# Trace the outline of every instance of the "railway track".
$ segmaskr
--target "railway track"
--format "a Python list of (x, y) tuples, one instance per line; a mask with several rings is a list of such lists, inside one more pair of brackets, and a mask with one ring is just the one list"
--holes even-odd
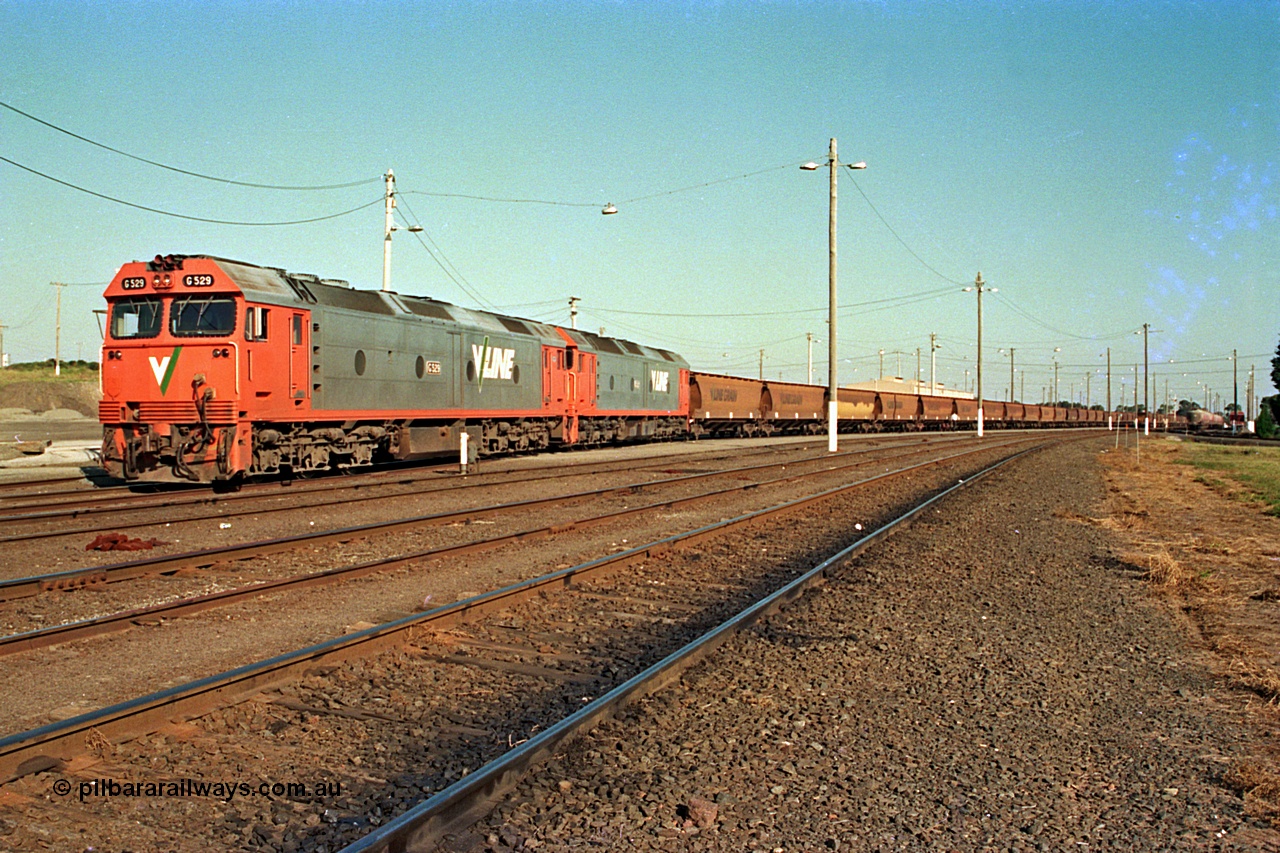
[(931, 497), (806, 570), (792, 580), (751, 603), (566, 716), (494, 758), (358, 840), (342, 848), (341, 853), (376, 853), (428, 848), (443, 840), (444, 836), (465, 828), (485, 813), (523, 777), (581, 733), (591, 729), (625, 705), (664, 688), (695, 663), (707, 657), (731, 636), (804, 594), (860, 554), (892, 534), (939, 501), (1023, 455), (1029, 448), (987, 467), (959, 483)]
[[(794, 459), (670, 476), (662, 479), (637, 482), (539, 498), (440, 512), (361, 525), (306, 533), (260, 541), (126, 561), (4, 580), (0, 580), (0, 602), (30, 597), (47, 592), (64, 592), (160, 574), (170, 574), (186, 569), (199, 569), (218, 563), (255, 559), (296, 549), (404, 532), (422, 527), (488, 519), (547, 506), (561, 506), (611, 495), (635, 494), (645, 490), (721, 477), (759, 473), (788, 466), (818, 465), (837, 470), (877, 461), (870, 456), (881, 448), (866, 448), (833, 455), (827, 454), (798, 460)], [(729, 489), (710, 492), (700, 498), (757, 487), (754, 482)], [(802, 472), (778, 478), (773, 482), (789, 482), (807, 475)], [(927, 453), (936, 445), (912, 445), (919, 448), (908, 452)], [(846, 464), (831, 466), (835, 459), (843, 459)], [(17, 541), (11, 538), (0, 538), (0, 543)]]
[[(693, 557), (714, 552), (716, 543), (742, 543), (742, 525), (759, 525), (766, 517), (737, 517), (694, 534), (701, 547), (689, 549), (674, 540), (656, 540), (594, 564), (584, 564), (313, 647), (5, 739), (0, 746), (5, 778), (62, 767), (73, 758), (94, 777), (113, 772), (113, 750), (100, 744), (123, 741), (146, 731), (162, 731), (138, 752), (123, 748), (121, 754), (166, 754), (160, 739), (182, 738), (190, 720), (252, 694), (250, 706), (214, 713), (201, 726), (200, 743), (224, 728), (252, 753), (279, 756), (271, 741), (242, 729), (248, 720), (317, 720), (345, 757), (352, 725), (360, 733), (359, 772), (375, 790), (386, 788), (377, 808), (330, 802), (316, 831), (329, 834), (329, 846), (358, 838), (347, 850), (424, 849), (442, 834), (472, 820), (490, 800), (583, 727), (665, 684), (736, 631), (795, 597), (943, 496), (937, 493), (872, 533), (803, 565), (780, 555), (783, 564), (733, 575)], [(391, 777), (369, 762), (372, 746), (387, 743), (395, 763), (407, 759), (388, 738), (393, 731), (424, 751), (410, 774)], [(411, 671), (430, 677), (430, 685), (401, 684), (404, 693), (426, 699), (424, 712), (388, 701), (379, 686), (392, 671), (402, 680)], [(294, 802), (268, 805), (259, 826), (273, 827), (273, 815), (298, 817)], [(83, 759), (87, 733), (103, 755), (99, 763)], [(837, 500), (842, 486), (805, 499), (814, 502)], [(167, 776), (186, 772), (177, 757), (165, 762)], [(231, 758), (238, 753), (229, 744), (214, 748)], [(274, 845), (280, 836), (263, 835), (260, 843)]]
[[(0, 637), (0, 656), (23, 652), (130, 628), (138, 624), (151, 624), (258, 597), (266, 594), (332, 584), (379, 572), (386, 572), (428, 560), (449, 558), (616, 521), (632, 515), (670, 509), (720, 497), (728, 493), (797, 480), (810, 475), (793, 474), (756, 484), (746, 484), (584, 517), (575, 520), (488, 537), (465, 543), (443, 546), (291, 577), (249, 585), (206, 595), (178, 600)], [(867, 486), (882, 480), (953, 460), (974, 451), (961, 452), (860, 480), (854, 486)], [(83, 578), (83, 585), (109, 582), (109, 567)], [(155, 570), (156, 561), (137, 561), (146, 565), (133, 568)], [(166, 564), (166, 570), (176, 571), (195, 562), (178, 565)], [(860, 462), (830, 469), (840, 471), (866, 464)], [(895, 458), (901, 459), (927, 451), (914, 450)], [(526, 508), (523, 503), (513, 506), (517, 510)], [(118, 568), (128, 573), (130, 567), (126, 565)], [(510, 504), (495, 509), (510, 509)]]
[[(157, 728), (174, 718), (193, 718), (242, 697), (346, 660), (368, 657), (430, 631), (436, 633), (469, 620), (565, 589), (575, 589), (625, 565), (633, 566), (687, 548), (690, 544), (741, 536), (742, 529), (835, 499), (867, 483), (861, 481), (842, 485), (690, 531), (654, 541), (484, 594), (293, 652), (3, 739), (0, 743), (0, 775), (7, 780), (59, 766), (83, 752), (87, 733), (114, 741), (126, 740)], [(745, 578), (738, 586), (745, 595), (795, 573), (777, 566), (770, 577)], [(688, 584), (679, 584), (678, 600), (665, 603), (668, 611), (688, 606)], [(634, 648), (622, 654), (610, 670), (627, 670)], [(718, 598), (701, 595), (707, 605), (696, 608), (696, 613), (714, 613)], [(547, 667), (516, 666), (514, 670), (543, 677)], [(599, 659), (600, 652), (569, 653), (569, 658)], [(644, 587), (656, 598), (662, 585)], [(640, 624), (648, 626), (652, 621), (641, 615)], [(495, 666), (509, 671), (514, 668), (500, 663)], [(705, 575), (694, 586), (710, 582)], [(709, 577), (720, 577), (722, 573), (714, 570)]]
[[(154, 527), (160, 523), (186, 523), (357, 504), (387, 498), (485, 488), (577, 476), (670, 468), (670, 457), (651, 462), (592, 461), (560, 464), (550, 469), (508, 469), (493, 473), (470, 474), (460, 481), (453, 468), (433, 467), (313, 480), (254, 484), (238, 493), (219, 495), (192, 487), (131, 492), (126, 488), (104, 495), (79, 489), (56, 493), (52, 502), (40, 495), (5, 501), (5, 509), (0, 514), (0, 526), (46, 524), (47, 528), (0, 535), (0, 544), (90, 534), (109, 526), (116, 531)], [(711, 452), (681, 459), (685, 465), (778, 452), (777, 445), (738, 453)], [(151, 516), (138, 516), (139, 510), (164, 509), (163, 522)], [(89, 518), (93, 523), (70, 527), (67, 522)], [(205, 510), (172, 515), (173, 509)], [(293, 502), (298, 498), (317, 497), (310, 503)], [(785, 449), (812, 450), (807, 444)], [(404, 489), (392, 494), (379, 490), (395, 489)], [(278, 506), (262, 505), (274, 501)]]

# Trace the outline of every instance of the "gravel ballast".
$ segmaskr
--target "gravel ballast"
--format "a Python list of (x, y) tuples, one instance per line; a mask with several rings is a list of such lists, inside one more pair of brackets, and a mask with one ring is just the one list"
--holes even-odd
[(1245, 814), (1240, 796), (1223, 781), (1246, 750), (1228, 689), (1198, 664), (1196, 638), (1174, 610), (1151, 597), (1132, 568), (1116, 559), (1111, 533), (1074, 519), (1106, 512), (1096, 455), (1105, 442), (1063, 443), (1003, 469), (852, 564), (825, 586), (730, 642), (670, 688), (630, 708), (565, 750), (468, 833), (450, 840), (448, 849), (933, 850), (1269, 850), (1280, 836)]

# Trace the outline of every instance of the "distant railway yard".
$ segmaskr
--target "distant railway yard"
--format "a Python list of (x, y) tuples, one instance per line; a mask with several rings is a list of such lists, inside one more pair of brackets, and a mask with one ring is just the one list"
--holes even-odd
[[(0, 848), (18, 850), (579, 850), (1181, 849), (1280, 850), (1280, 619), (1280, 521), (1267, 512), (1265, 487), (1162, 436), (1131, 447), (1129, 434), (1063, 429), (862, 435), (843, 439), (836, 454), (818, 437), (682, 442), (485, 460), (462, 476), (454, 464), (377, 470), (353, 476), (249, 483), (232, 495), (162, 484), (119, 489), (55, 475), (0, 484), (0, 721)], [(1274, 449), (1242, 449), (1263, 461), (1275, 467)]]

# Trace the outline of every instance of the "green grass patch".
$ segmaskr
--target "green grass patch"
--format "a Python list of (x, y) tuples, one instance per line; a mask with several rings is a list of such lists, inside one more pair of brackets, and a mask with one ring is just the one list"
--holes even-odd
[(36, 362), (16, 364), (0, 370), (0, 386), (17, 382), (69, 382), (98, 381), (98, 366), (97, 362), (73, 361), (63, 361), (61, 365), (61, 375), (55, 375), (55, 367), (52, 358), (46, 362)]
[[(1178, 461), (1206, 472), (1212, 471), (1242, 488), (1250, 494), (1268, 505), (1268, 514), (1280, 516), (1280, 448), (1229, 447), (1188, 442), (1182, 444)], [(1216, 488), (1221, 484), (1219, 478), (1203, 474), (1195, 479)]]

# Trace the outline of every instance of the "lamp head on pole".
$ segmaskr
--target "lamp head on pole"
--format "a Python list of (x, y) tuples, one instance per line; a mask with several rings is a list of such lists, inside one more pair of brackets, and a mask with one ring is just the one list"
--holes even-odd
[(849, 169), (856, 170), (863, 170), (867, 168), (867, 164), (863, 161), (859, 161), (859, 162), (851, 164), (845, 164)]
[(819, 164), (815, 162), (811, 161), (804, 164), (799, 167), (802, 170), (811, 171), (815, 170), (819, 168)]

